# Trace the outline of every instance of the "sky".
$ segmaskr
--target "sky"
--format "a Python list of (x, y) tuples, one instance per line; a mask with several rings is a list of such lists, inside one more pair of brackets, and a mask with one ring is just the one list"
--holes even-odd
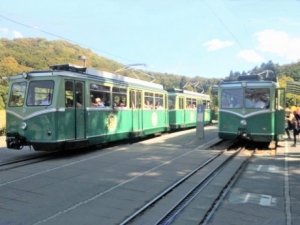
[(270, 61), (280, 65), (294, 63), (300, 61), (300, 0), (139, 0), (46, 0), (10, 0), (0, 0), (0, 38), (34, 38), (41, 37), (51, 40), (62, 39), (92, 50), (96, 54), (116, 61), (126, 65), (139, 63), (146, 64), (145, 70), (191, 77), (223, 78), (229, 75), (230, 71), (247, 72), (255, 67)]

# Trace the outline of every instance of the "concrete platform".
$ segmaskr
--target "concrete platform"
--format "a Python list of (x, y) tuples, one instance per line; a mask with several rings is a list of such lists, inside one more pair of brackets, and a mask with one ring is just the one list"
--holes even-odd
[(300, 217), (300, 194), (299, 190), (300, 186), (300, 143), (295, 147), (291, 147), (294, 141), (288, 140), (278, 142), (277, 154), (274, 156), (267, 154), (256, 155), (251, 159), (246, 168), (225, 199), (211, 220), (208, 224), (213, 225), (233, 224), (256, 225), (278, 225), (290, 224), (298, 225)]

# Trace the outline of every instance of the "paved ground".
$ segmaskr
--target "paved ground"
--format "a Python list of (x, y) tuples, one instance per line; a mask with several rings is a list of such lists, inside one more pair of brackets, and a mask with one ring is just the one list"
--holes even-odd
[[(255, 225), (253, 224), (276, 225), (291, 224), (296, 225), (300, 224), (300, 194), (299, 190), (300, 186), (300, 138), (297, 147), (291, 147), (292, 141), (288, 140), (280, 141), (276, 156), (272, 156), (268, 154), (254, 156), (249, 163), (239, 179), (228, 194), (214, 216), (208, 224), (213, 225), (238, 225)], [(214, 137), (206, 135), (205, 139), (195, 139), (195, 136), (191, 135), (189, 140), (185, 140), (194, 146), (199, 146), (207, 141)], [(181, 142), (177, 137), (172, 140), (162, 140), (165, 146), (169, 147), (174, 141)], [(5, 137), (0, 137), (0, 147), (5, 147)], [(216, 134), (217, 130), (214, 130), (211, 135)], [(70, 215), (66, 215), (67, 219), (70, 220)], [(13, 188), (21, 189), (19, 185)], [(59, 221), (54, 219), (53, 224)], [(187, 220), (187, 224), (193, 224)], [(32, 198), (26, 201), (33, 201)], [(85, 213), (89, 211), (85, 209)]]

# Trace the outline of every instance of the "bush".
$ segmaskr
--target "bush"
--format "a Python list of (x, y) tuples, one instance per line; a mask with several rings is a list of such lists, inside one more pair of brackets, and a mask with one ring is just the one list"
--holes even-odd
[(6, 134), (6, 128), (4, 127), (2, 128), (0, 128), (0, 136), (5, 136)]

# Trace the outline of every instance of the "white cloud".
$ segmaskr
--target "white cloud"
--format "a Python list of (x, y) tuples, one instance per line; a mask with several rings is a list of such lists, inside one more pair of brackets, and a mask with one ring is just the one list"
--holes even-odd
[(257, 39), (259, 41), (259, 45), (256, 49), (261, 51), (263, 52), (267, 52), (275, 54), (279, 56), (287, 59), (296, 61), (300, 59), (300, 38), (294, 38), (290, 37), (288, 33), (280, 31), (270, 30), (264, 30), (266, 31), (259, 32), (254, 35)]
[(208, 51), (214, 51), (218, 49), (220, 49), (231, 46), (235, 44), (235, 42), (231, 41), (221, 41), (217, 39), (214, 39), (210, 41), (203, 44), (205, 46), (209, 46), (208, 49)]
[(3, 33), (7, 34), (9, 30), (7, 29), (9, 28), (2, 28), (0, 29)]
[(13, 37), (14, 38), (23, 38), (23, 34), (22, 36), (21, 32), (14, 30), (12, 31), (7, 28), (0, 28), (0, 32), (1, 30), (0, 34), (0, 36), (2, 32), (3, 33), (5, 37), (9, 38)]
[(244, 50), (240, 52), (236, 55), (239, 57), (244, 59), (249, 62), (255, 62), (253, 63), (263, 62), (264, 60), (264, 58), (262, 57), (253, 50)]
[(23, 38), (23, 34), (22, 36), (21, 32), (17, 31), (13, 30), (15, 31), (12, 31), (14, 38)]

